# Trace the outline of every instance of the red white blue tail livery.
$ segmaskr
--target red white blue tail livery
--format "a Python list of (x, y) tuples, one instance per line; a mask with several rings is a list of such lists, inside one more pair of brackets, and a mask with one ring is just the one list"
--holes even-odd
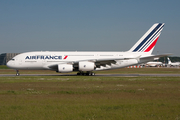
[(129, 66), (148, 62), (153, 60), (158, 57), (166, 56), (169, 54), (163, 55), (153, 55), (151, 54), (154, 48), (159, 37), (164, 26), (164, 23), (156, 23), (146, 32), (130, 50), (126, 52), (89, 52), (83, 51), (79, 52), (75, 51), (70, 52), (64, 51), (42, 51), (30, 52), (22, 53), (16, 56), (10, 60), (7, 64), (8, 67), (16, 70), (17, 71), (16, 75), (19, 75), (19, 70), (24, 69), (32, 69), (49, 70), (53, 70), (57, 72), (63, 73), (77, 71), (77, 75), (94, 75), (93, 71), (104, 70), (114, 69), (121, 68)]
[(130, 50), (130, 51), (135, 52), (146, 52), (150, 54), (151, 54), (153, 50), (160, 35), (162, 30), (163, 30), (164, 24), (165, 23), (157, 23), (153, 25), (140, 39)]

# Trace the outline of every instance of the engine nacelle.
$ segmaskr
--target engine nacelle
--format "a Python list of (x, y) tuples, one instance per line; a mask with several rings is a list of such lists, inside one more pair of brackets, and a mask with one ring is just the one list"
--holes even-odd
[(95, 64), (93, 62), (83, 61), (84, 62), (79, 62), (79, 70), (82, 71), (93, 71), (95, 68)]
[(73, 70), (73, 66), (70, 64), (59, 64), (58, 67), (58, 72), (64, 73), (68, 72), (72, 72)]

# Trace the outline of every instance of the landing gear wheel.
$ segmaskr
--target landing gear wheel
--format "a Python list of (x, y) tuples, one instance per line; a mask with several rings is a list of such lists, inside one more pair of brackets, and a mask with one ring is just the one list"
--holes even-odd
[(86, 75), (89, 76), (94, 76), (96, 74), (92, 72), (87, 72)]
[(17, 73), (16, 72), (16, 76), (19, 76), (21, 74)]
[(82, 72), (78, 72), (77, 75), (79, 75), (90, 76), (94, 76), (96, 74), (92, 72), (85, 72), (87, 73)]
[(92, 76), (94, 76), (96, 74), (92, 72), (91, 75)]
[(19, 76), (20, 75), (19, 70), (16, 70), (16, 76)]

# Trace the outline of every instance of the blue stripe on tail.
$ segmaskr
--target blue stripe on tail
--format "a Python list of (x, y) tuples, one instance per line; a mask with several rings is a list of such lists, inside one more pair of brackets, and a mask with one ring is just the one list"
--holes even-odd
[(148, 43), (147, 41), (139, 51), (138, 49), (139, 53), (142, 49), (144, 49), (145, 46), (150, 43), (153, 38), (160, 32), (158, 31), (162, 31), (161, 30), (164, 26), (164, 25), (151, 37), (148, 41)]
[(134, 49), (133, 52), (137, 52), (146, 41), (155, 33), (158, 28), (159, 30), (159, 27), (163, 24), (161, 23), (157, 25), (147, 37)]

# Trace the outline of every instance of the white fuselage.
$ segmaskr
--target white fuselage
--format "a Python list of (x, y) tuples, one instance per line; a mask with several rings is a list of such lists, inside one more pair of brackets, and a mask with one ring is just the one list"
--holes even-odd
[(172, 63), (171, 61), (170, 65), (173, 66), (180, 66), (180, 62), (174, 62)]
[(161, 62), (147, 62), (146, 65), (149, 66), (153, 67), (163, 65), (163, 63)]
[[(137, 64), (146, 61), (139, 61), (136, 59), (140, 54), (141, 53), (125, 52), (26, 52), (28, 53), (23, 53), (16, 56), (11, 60), (6, 65), (13, 69), (19, 69), (17, 70), (24, 69), (40, 69), (38, 70), (45, 69), (50, 69), (49, 66), (57, 64), (73, 64), (80, 61), (93, 61), (103, 60), (103, 59), (107, 61), (108, 59), (112, 60), (112, 59), (116, 60), (116, 63), (115, 64), (111, 64), (104, 66), (98, 67), (100, 68), (96, 67), (95, 68), (94, 70), (100, 70), (111, 69), (120, 68), (128, 66)], [(123, 58), (128, 58), (130, 59), (125, 59)]]

